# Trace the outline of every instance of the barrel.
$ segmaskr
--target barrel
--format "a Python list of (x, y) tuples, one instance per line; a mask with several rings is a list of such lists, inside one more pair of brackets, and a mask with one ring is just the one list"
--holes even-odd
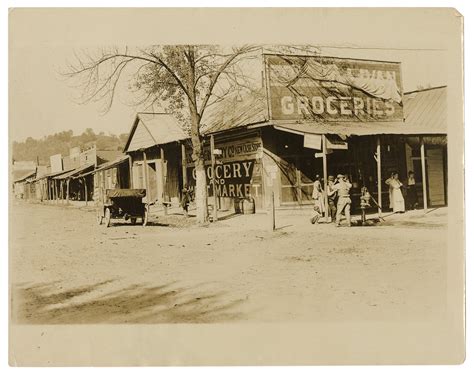
[(253, 198), (247, 198), (243, 200), (243, 203), (242, 208), (243, 214), (255, 214), (255, 202)]

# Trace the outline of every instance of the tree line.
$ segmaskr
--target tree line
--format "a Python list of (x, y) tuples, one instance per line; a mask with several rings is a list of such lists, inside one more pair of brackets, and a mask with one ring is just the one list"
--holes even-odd
[(90, 145), (95, 144), (98, 150), (122, 150), (128, 136), (127, 132), (119, 135), (111, 134), (106, 134), (103, 132), (95, 133), (92, 128), (87, 128), (82, 134), (76, 135), (70, 130), (60, 132), (37, 139), (29, 137), (23, 142), (13, 142), (12, 149), (12, 156), (14, 160), (21, 161), (34, 161), (38, 160), (41, 165), (45, 165), (49, 163), (49, 156), (56, 154), (69, 155), (70, 148), (77, 147), (83, 148)]

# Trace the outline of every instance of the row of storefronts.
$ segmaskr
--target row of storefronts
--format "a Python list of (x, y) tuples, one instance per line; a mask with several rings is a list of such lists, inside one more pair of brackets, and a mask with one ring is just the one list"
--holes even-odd
[[(414, 171), (420, 205), (430, 206), (447, 205), (447, 125), (446, 106), (447, 86), (402, 93), (401, 68), (399, 63), (319, 57), (305, 57), (264, 55), (265, 79), (262, 89), (229, 98), (204, 116), (205, 149), (209, 197), (216, 193), (216, 201), (221, 209), (230, 209), (242, 200), (251, 201), (257, 210), (267, 209), (271, 198), (277, 207), (300, 207), (312, 203), (312, 186), (317, 175), (326, 180), (331, 175), (348, 174), (353, 184), (352, 193), (355, 199), (365, 185), (385, 210), (388, 206), (388, 188), (384, 182), (392, 172), (397, 172), (403, 182), (409, 171)], [(158, 113), (138, 113), (134, 121), (123, 154), (103, 164), (85, 168), (71, 174), (74, 180), (86, 184), (90, 200), (100, 200), (106, 188), (147, 188), (147, 201), (160, 203), (166, 206), (179, 205), (182, 189), (186, 185), (192, 189), (195, 184), (195, 174), (190, 139), (172, 114)], [(211, 136), (214, 143), (214, 187), (212, 178)]]

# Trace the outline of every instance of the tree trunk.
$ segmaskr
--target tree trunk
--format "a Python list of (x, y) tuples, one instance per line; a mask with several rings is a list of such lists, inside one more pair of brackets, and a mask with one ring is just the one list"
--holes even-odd
[(195, 195), (197, 222), (201, 224), (207, 223), (209, 219), (208, 214), (208, 207), (207, 186), (206, 173), (203, 159), (199, 159), (195, 161), (196, 177), (196, 182)]
[(190, 102), (191, 133), (191, 137), (193, 148), (193, 152), (192, 157), (194, 162), (196, 173), (195, 201), (196, 203), (196, 216), (198, 224), (207, 224), (209, 219), (208, 210), (207, 182), (204, 157), (202, 141), (199, 131), (200, 121), (197, 111)]

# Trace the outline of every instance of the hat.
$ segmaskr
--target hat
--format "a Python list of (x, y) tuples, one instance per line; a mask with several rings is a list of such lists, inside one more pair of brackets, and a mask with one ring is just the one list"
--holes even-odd
[(337, 179), (345, 177), (341, 174), (338, 174), (337, 177)]
[(333, 181), (334, 180), (334, 176), (333, 175), (329, 175), (331, 176), (328, 176), (328, 180)]

